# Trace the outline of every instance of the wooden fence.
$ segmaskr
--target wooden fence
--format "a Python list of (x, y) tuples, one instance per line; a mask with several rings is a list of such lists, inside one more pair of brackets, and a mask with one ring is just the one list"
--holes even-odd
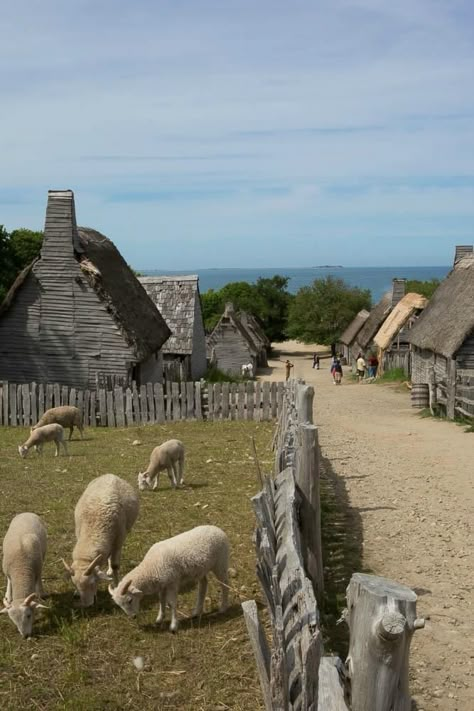
[[(451, 389), (448, 383), (445, 379), (441, 380), (437, 380), (434, 372), (430, 372), (430, 381), (429, 385), (431, 392), (430, 400), (432, 412), (437, 407), (441, 407), (453, 420), (455, 417), (471, 419), (474, 419), (474, 372), (458, 371), (454, 385)], [(450, 408), (450, 392), (452, 399)]]
[(347, 589), (348, 609), (342, 614), (350, 630), (350, 648), (346, 665), (338, 657), (324, 657), (319, 611), (324, 587), (319, 494), (319, 451), (317, 429), (312, 423), (313, 388), (291, 380), (285, 388), (274, 442), (275, 456), (275, 475), (262, 480), (262, 490), (253, 500), (257, 521), (256, 539), (257, 573), (266, 598), (271, 625), (271, 642), (268, 641), (258, 615), (255, 601), (245, 601), (242, 607), (257, 665), (266, 711), (370, 711), (409, 711), (411, 706), (408, 684), (408, 654), (413, 631), (424, 626), (424, 621), (416, 619), (416, 594), (407, 587), (379, 577), (354, 573)]
[(98, 426), (119, 427), (193, 419), (226, 420), (270, 420), (276, 418), (280, 410), (283, 396), (283, 383), (275, 383), (250, 381), (238, 384), (228, 383), (208, 384), (201, 382), (166, 383), (166, 387), (158, 383), (127, 387), (117, 385), (112, 388), (100, 388), (96, 390), (83, 390), (58, 384), (16, 384), (0, 381), (0, 426), (29, 426), (36, 423), (46, 409), (63, 405), (77, 406), (83, 413), (84, 425), (92, 427)]

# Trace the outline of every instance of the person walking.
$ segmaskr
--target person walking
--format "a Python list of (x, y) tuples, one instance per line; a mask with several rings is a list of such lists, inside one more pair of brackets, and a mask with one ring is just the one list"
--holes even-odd
[(338, 359), (334, 356), (331, 361), (330, 371), (333, 379), (333, 383), (336, 384), (335, 373), (336, 372), (335, 369), (337, 360)]
[(364, 379), (366, 367), (366, 363), (364, 358), (361, 352), (359, 352), (356, 363), (357, 374), (359, 383)]
[(336, 361), (334, 369), (334, 377), (336, 385), (340, 385), (342, 381), (343, 373), (342, 365), (340, 360), (339, 357)]
[(378, 370), (379, 362), (377, 356), (373, 353), (369, 356), (368, 363), (368, 376), (372, 378), (375, 378)]
[(317, 353), (314, 353), (313, 358), (313, 366), (311, 367), (318, 369), (320, 368), (320, 359)]
[(291, 370), (294, 366), (294, 364), (289, 361), (291, 360), (287, 359), (285, 363), (285, 368), (286, 378), (284, 379), (288, 380), (289, 379)]

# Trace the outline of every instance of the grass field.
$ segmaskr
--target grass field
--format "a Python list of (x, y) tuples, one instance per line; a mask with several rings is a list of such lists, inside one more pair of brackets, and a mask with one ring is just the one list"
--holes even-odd
[[(50, 609), (37, 615), (33, 639), (23, 640), (6, 614), (0, 617), (0, 703), (3, 709), (72, 709), (76, 711), (113, 709), (256, 710), (262, 708), (254, 662), (240, 608), (241, 600), (262, 597), (255, 576), (255, 555), (252, 539), (254, 519), (250, 498), (259, 489), (251, 451), (251, 439), (254, 435), (262, 468), (271, 470), (270, 444), (273, 424), (246, 422), (206, 423), (184, 422), (143, 428), (87, 430), (84, 442), (75, 438), (70, 446), (71, 456), (54, 458), (54, 445), (46, 445), (41, 458), (33, 452), (22, 461), (16, 447), (26, 439), (26, 430), (20, 428), (0, 429), (0, 535), (2, 539), (13, 515), (25, 511), (34, 511), (44, 519), (48, 530), (48, 551), (43, 575)], [(145, 602), (137, 620), (130, 620), (111, 601), (104, 583), (95, 607), (84, 610), (74, 608), (72, 584), (65, 577), (60, 557), (70, 562), (74, 541), (73, 508), (90, 479), (111, 471), (135, 485), (138, 471), (145, 468), (151, 448), (171, 437), (182, 439), (187, 449), (184, 490), (172, 491), (166, 473), (161, 474), (159, 491), (140, 492), (140, 515), (123, 549), (121, 575), (136, 565), (153, 543), (199, 524), (210, 523), (223, 527), (231, 540), (231, 567), (235, 569), (228, 613), (217, 614), (218, 588), (211, 576), (205, 612), (200, 621), (185, 619), (191, 610), (196, 592), (180, 595), (181, 628), (176, 636), (167, 627), (156, 628), (157, 601)], [(133, 664), (135, 655), (145, 658), (145, 669), (138, 673)], [(131, 446), (135, 439), (141, 440), (141, 446)], [(2, 575), (2, 598), (6, 583)]]

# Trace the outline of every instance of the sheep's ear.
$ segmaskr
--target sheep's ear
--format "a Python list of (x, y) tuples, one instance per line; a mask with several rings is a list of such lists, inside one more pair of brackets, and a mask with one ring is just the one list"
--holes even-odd
[(6, 606), (4, 607), (0, 610), (0, 614), (7, 614), (10, 606)]
[(134, 586), (132, 584), (129, 589), (130, 593), (133, 595), (139, 596), (143, 596), (143, 592)]
[(33, 601), (30, 606), (31, 607), (34, 609), (41, 609), (48, 610), (51, 609), (47, 606), (41, 603), (34, 601)]
[(97, 567), (96, 567), (94, 572), (98, 580), (109, 582), (113, 580), (112, 576), (111, 576), (106, 573), (102, 571)]
[(61, 557), (62, 564), (63, 562), (64, 567), (68, 574), (72, 576), (73, 575), (73, 571), (72, 567), (68, 565), (66, 561), (62, 558)]
[(95, 570), (98, 564), (101, 560), (102, 559), (102, 555), (100, 554), (92, 561), (84, 572), (84, 575), (87, 576), (91, 575)]
[(22, 604), (22, 605), (26, 607), (35, 606), (36, 604), (36, 593), (31, 593), (31, 594), (27, 596)]
[(113, 597), (115, 592), (115, 588), (112, 587), (112, 585), (109, 585), (108, 588), (109, 594)]

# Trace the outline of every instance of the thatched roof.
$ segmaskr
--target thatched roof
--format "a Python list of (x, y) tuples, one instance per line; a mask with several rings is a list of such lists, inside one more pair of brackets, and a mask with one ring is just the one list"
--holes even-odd
[(424, 312), (410, 331), (408, 340), (416, 347), (438, 353), (446, 357), (453, 357), (466, 339), (474, 330), (474, 256), (467, 256), (460, 260), (447, 277), (436, 290)]
[(392, 307), (392, 289), (384, 294), (382, 298), (371, 311), (369, 316), (358, 333), (356, 340), (358, 347), (364, 350), (369, 346), (377, 332), (378, 331), (390, 312)]
[(163, 353), (170, 354), (187, 355), (193, 353), (193, 339), (196, 302), (199, 298), (198, 275), (187, 275), (185, 276), (161, 276), (139, 277), (140, 282), (168, 325), (172, 334), (163, 347)]
[(248, 312), (241, 311), (239, 314), (239, 318), (242, 325), (248, 332), (255, 344), (259, 347), (266, 349), (271, 348), (271, 343), (255, 316)]
[(150, 299), (142, 286), (113, 243), (101, 233), (91, 228), (78, 227), (79, 240), (83, 251), (79, 258), (80, 266), (100, 298), (107, 301), (109, 308), (129, 343), (134, 346), (138, 357), (144, 359), (162, 347), (171, 333), (164, 319)]
[(407, 293), (396, 305), (386, 319), (374, 338), (374, 342), (383, 350), (387, 349), (398, 334), (409, 320), (414, 313), (425, 308), (428, 302), (425, 297), (415, 293)]
[(359, 312), (347, 327), (340, 338), (339, 342), (345, 345), (350, 346), (354, 340), (360, 330), (370, 316), (370, 312), (364, 309)]

